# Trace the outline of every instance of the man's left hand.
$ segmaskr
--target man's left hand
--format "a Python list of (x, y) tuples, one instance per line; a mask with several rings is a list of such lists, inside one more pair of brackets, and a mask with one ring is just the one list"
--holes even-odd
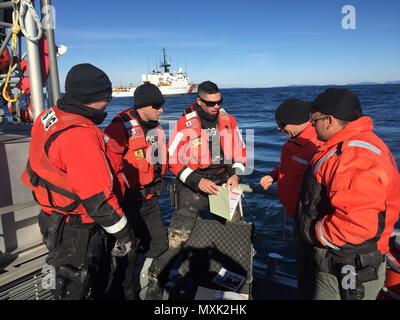
[(118, 240), (115, 243), (114, 247), (111, 252), (111, 255), (114, 256), (118, 257), (122, 257), (128, 254), (134, 246), (133, 241), (128, 241), (130, 242), (123, 243)]
[(228, 179), (226, 184), (228, 188), (232, 190), (236, 188), (239, 184), (239, 177), (236, 175), (231, 176), (229, 179)]

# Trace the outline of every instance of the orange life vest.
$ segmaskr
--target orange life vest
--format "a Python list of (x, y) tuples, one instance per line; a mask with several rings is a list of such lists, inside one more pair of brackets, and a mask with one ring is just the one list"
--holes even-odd
[[(128, 138), (128, 148), (123, 158), (123, 172), (127, 180), (130, 189), (134, 190), (141, 189), (157, 181), (155, 175), (155, 165), (158, 163), (161, 167), (161, 178), (166, 175), (167, 165), (167, 155), (165, 139), (165, 135), (163, 130), (160, 125), (154, 129), (157, 133), (155, 141), (151, 141), (147, 139), (138, 119), (135, 118), (131, 113), (131, 108), (123, 111), (113, 120), (123, 122)], [(158, 151), (157, 161), (153, 161), (153, 145)]]
[(66, 173), (62, 171), (52, 164), (48, 156), (48, 151), (53, 140), (57, 135), (71, 127), (81, 127), (92, 128), (98, 135), (99, 146), (105, 154), (106, 153), (103, 133), (96, 127), (92, 121), (80, 115), (63, 112), (55, 106), (41, 113), (32, 128), (32, 137), (27, 166), (22, 176), (22, 181), (32, 190), (35, 200), (41, 205), (43, 210), (50, 214), (54, 210), (64, 214), (76, 214), (87, 215), (87, 212), (81, 204), (81, 200), (73, 190), (73, 186), (69, 185)]
[[(178, 120), (177, 127), (177, 131), (181, 132), (185, 135), (190, 137), (190, 145), (185, 151), (185, 158), (189, 160), (187, 166), (194, 170), (209, 168), (212, 164), (212, 159), (209, 148), (209, 137), (202, 129), (201, 124), (201, 120), (194, 108), (194, 104), (188, 107), (191, 112), (184, 112), (183, 116)], [(225, 161), (237, 161), (245, 163), (245, 148), (240, 134), (228, 113), (224, 109), (220, 109), (218, 117), (218, 129), (220, 136), (220, 141)], [(178, 159), (181, 157), (177, 154)], [(186, 129), (188, 134), (185, 134)]]

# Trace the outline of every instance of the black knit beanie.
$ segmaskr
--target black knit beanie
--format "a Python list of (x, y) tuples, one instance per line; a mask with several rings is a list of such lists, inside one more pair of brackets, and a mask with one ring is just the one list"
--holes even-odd
[(323, 92), (317, 96), (317, 97), (312, 103), (312, 112), (320, 112), (326, 115), (331, 115), (340, 120), (349, 121), (353, 121), (357, 119), (362, 116), (362, 111), (360, 102), (356, 94), (354, 94), (351, 90), (343, 88), (328, 88)]
[(277, 109), (275, 113), (275, 119), (278, 124), (301, 124), (306, 122), (310, 120), (311, 104), (308, 102), (297, 99), (291, 98), (284, 101)]
[(164, 104), (165, 100), (159, 88), (155, 85), (150, 83), (145, 83), (147, 84), (139, 85), (134, 92), (134, 107), (137, 109), (148, 106), (159, 105)]
[(112, 85), (107, 75), (100, 69), (88, 63), (74, 65), (67, 75), (65, 83), (66, 96), (68, 96), (84, 104), (103, 100), (107, 100), (111, 97), (112, 91)]

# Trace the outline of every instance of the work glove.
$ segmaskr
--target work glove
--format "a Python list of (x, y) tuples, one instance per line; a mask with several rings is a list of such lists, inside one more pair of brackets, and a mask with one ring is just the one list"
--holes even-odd
[(111, 251), (111, 255), (118, 257), (122, 257), (128, 254), (131, 250), (135, 250), (136, 248), (136, 239), (133, 232), (132, 227), (131, 229), (130, 225), (124, 234), (124, 236), (120, 235), (117, 239), (113, 248)]
[(134, 240), (129, 241), (124, 243), (119, 240), (118, 239), (115, 243), (114, 247), (111, 252), (112, 255), (118, 257), (122, 257), (126, 255), (131, 251), (134, 246)]

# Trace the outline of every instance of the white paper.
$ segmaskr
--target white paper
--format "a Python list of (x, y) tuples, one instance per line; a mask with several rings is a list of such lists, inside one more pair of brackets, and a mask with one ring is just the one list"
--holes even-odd
[(242, 194), (242, 192), (238, 187), (234, 189), (233, 190), (229, 189), (229, 197), (230, 213), (230, 217), (232, 218), (239, 202), (240, 198)]

